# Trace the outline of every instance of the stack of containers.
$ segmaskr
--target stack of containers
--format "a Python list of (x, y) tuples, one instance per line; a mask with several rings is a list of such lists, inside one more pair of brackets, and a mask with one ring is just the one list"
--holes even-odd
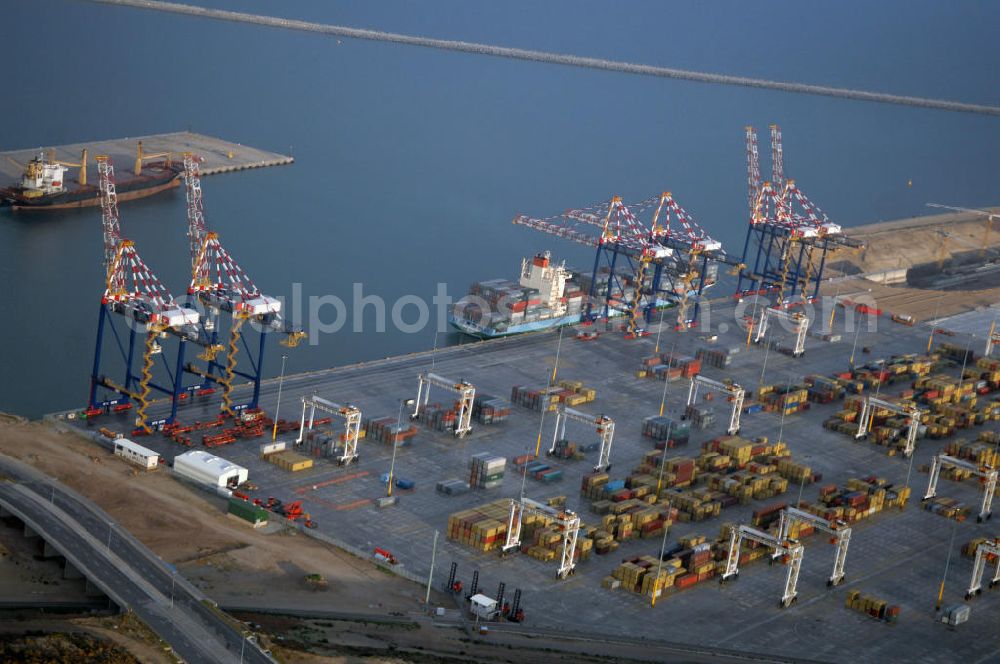
[(820, 404), (826, 404), (838, 400), (844, 396), (844, 388), (834, 379), (816, 375), (805, 376), (804, 381), (808, 388), (808, 400)]
[(511, 398), (512, 403), (528, 408), (535, 411), (552, 411), (556, 409), (559, 400), (557, 394), (563, 389), (559, 387), (536, 387), (515, 385), (512, 389)]
[(653, 416), (643, 419), (642, 434), (657, 441), (657, 449), (661, 449), (665, 446), (670, 448), (688, 443), (690, 434), (690, 423), (686, 421), (678, 421), (666, 416)]
[(582, 311), (583, 297), (583, 291), (573, 282), (566, 282), (563, 300), (566, 305), (566, 314), (571, 315), (580, 314)]
[(362, 425), (366, 433), (366, 437), (386, 444), (409, 445), (417, 432), (417, 428), (409, 424), (397, 424), (397, 417), (367, 418)]
[(469, 486), (489, 489), (501, 486), (505, 470), (506, 461), (505, 457), (495, 456), (485, 452), (472, 455), (470, 462), (470, 473)]
[(454, 407), (446, 407), (439, 403), (428, 403), (420, 406), (418, 413), (418, 418), (424, 425), (433, 430), (442, 431), (447, 431), (454, 428), (457, 416), (457, 413)]
[(727, 348), (702, 348), (698, 350), (696, 355), (703, 363), (716, 368), (726, 369), (730, 365), (734, 355), (738, 354), (740, 350), (739, 345)]
[(848, 592), (846, 599), (846, 607), (878, 619), (893, 623), (897, 622), (900, 614), (900, 607), (897, 605), (890, 605), (884, 600), (873, 596), (863, 595), (857, 590), (852, 590)]
[(436, 490), (441, 493), (449, 496), (462, 494), (467, 492), (471, 489), (469, 483), (458, 479), (449, 479), (439, 481), (436, 485)]
[(269, 462), (287, 471), (296, 472), (308, 469), (313, 466), (313, 459), (288, 451), (282, 451), (266, 455), (265, 459)]
[(987, 431), (979, 433), (979, 439), (975, 442), (971, 443), (961, 440), (951, 442), (945, 448), (945, 452), (949, 455), (968, 460), (979, 465), (983, 465), (996, 468), (1000, 465), (1000, 454), (997, 449), (1000, 442), (1000, 433), (993, 431)]
[(489, 395), (481, 394), (477, 394), (474, 400), (472, 416), (481, 424), (492, 424), (502, 422), (506, 420), (510, 413), (510, 406), (508, 402)]
[(509, 511), (509, 501), (499, 501), (475, 508), (454, 513), (448, 518), (448, 538), (461, 544), (480, 551), (487, 552), (499, 549), (504, 544), (507, 528), (506, 524)]
[(709, 407), (694, 405), (688, 405), (685, 410), (685, 418), (691, 422), (696, 427), (700, 429), (706, 429), (712, 426), (715, 422), (715, 417), (714, 410)]

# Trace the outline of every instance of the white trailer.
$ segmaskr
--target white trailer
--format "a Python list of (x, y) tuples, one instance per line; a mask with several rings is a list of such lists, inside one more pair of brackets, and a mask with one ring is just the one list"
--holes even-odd
[(151, 470), (157, 468), (159, 461), (159, 454), (132, 441), (124, 438), (119, 438), (114, 441), (114, 454), (121, 457), (131, 464), (138, 466), (146, 470)]

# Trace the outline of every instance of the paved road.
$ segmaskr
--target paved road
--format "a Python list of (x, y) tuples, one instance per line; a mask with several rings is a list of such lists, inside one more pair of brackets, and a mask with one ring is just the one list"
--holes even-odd
[(269, 664), (272, 660), (214, 608), (214, 603), (119, 525), (101, 509), (61, 483), (15, 460), (0, 455), (0, 472), (14, 481), (0, 483), (0, 500), (27, 521), (81, 571), (122, 607), (131, 609), (187, 662), (250, 662)]

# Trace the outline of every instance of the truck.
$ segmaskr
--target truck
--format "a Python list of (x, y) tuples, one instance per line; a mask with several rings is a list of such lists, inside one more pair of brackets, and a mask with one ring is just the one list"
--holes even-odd
[(375, 546), (373, 556), (374, 558), (379, 561), (388, 563), (395, 566), (398, 562), (394, 555), (387, 550)]

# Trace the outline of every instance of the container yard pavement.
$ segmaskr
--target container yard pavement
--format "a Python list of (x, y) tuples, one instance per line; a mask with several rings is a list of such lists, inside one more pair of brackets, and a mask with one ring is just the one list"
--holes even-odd
[[(1000, 626), (1000, 598), (987, 593), (973, 601), (972, 620), (955, 631), (933, 622), (935, 601), (955, 523), (919, 508), (927, 478), (916, 469), (942, 450), (946, 441), (919, 440), (910, 480), (914, 496), (905, 512), (887, 511), (856, 524), (847, 561), (847, 582), (832, 590), (825, 587), (835, 549), (820, 535), (807, 539), (798, 602), (789, 609), (777, 608), (786, 569), (760, 562), (743, 567), (739, 580), (721, 587), (712, 580), (661, 598), (653, 610), (643, 596), (600, 588), (600, 582), (625, 558), (658, 552), (659, 538), (625, 542), (617, 552), (579, 563), (575, 576), (557, 582), (554, 565), (516, 554), (503, 560), (497, 554), (476, 552), (446, 540), (448, 514), (520, 493), (523, 478), (510, 467), (500, 488), (447, 497), (433, 490), (437, 480), (468, 477), (471, 454), (485, 452), (510, 457), (534, 451), (540, 414), (515, 405), (506, 423), (478, 426), (465, 440), (421, 429), (411, 446), (399, 448), (395, 474), (418, 483), (412, 492), (399, 492), (400, 504), (379, 511), (371, 502), (386, 492), (378, 477), (389, 470), (390, 446), (363, 440), (358, 464), (342, 469), (323, 458), (310, 470), (290, 474), (256, 458), (259, 441), (243, 441), (211, 451), (250, 469), (250, 480), (261, 487), (254, 496), (302, 501), (322, 532), (365, 550), (378, 546), (392, 551), (407, 570), (425, 576), (429, 570), (434, 530), (440, 530), (434, 586), (442, 586), (452, 560), (467, 588), (477, 568), (483, 592), (494, 594), (500, 581), (507, 583), (507, 598), (520, 587), (529, 626), (557, 628), (568, 624), (587, 631), (703, 644), (837, 662), (855, 658), (929, 661), (982, 660), (998, 654), (989, 636)], [(415, 397), (417, 372), (426, 370), (475, 384), (478, 392), (507, 398), (513, 385), (545, 385), (555, 362), (557, 334), (551, 332), (412, 355), (284, 378), (281, 415), (298, 418), (301, 395), (313, 394), (359, 406), (366, 417), (395, 416), (401, 399)], [(652, 353), (654, 337), (628, 342), (610, 331), (596, 341), (581, 342), (565, 334), (557, 375), (597, 389), (597, 400), (578, 408), (616, 419), (611, 477), (626, 477), (654, 445), (640, 435), (642, 418), (658, 413), (663, 383), (634, 376), (642, 357)], [(885, 448), (821, 428), (821, 422), (843, 406), (835, 402), (781, 419), (774, 413), (744, 415), (741, 435), (786, 441), (794, 459), (823, 474), (823, 485), (875, 473), (899, 485), (906, 483), (909, 461), (885, 455)], [(854, 334), (850, 330), (839, 344), (808, 338), (804, 357), (796, 359), (757, 347), (741, 350), (727, 371), (705, 366), (701, 373), (716, 379), (730, 378), (756, 391), (763, 371), (765, 384), (798, 384), (804, 375), (847, 370)], [(876, 332), (860, 331), (857, 342), (857, 364), (895, 354), (925, 352), (929, 329), (895, 324), (882, 316)], [(562, 494), (587, 524), (600, 521), (580, 496), (580, 478), (592, 469), (595, 452), (582, 461), (550, 461), (565, 472), (564, 481), (543, 485), (528, 477), (524, 495), (539, 500)], [(798, 499), (798, 485), (780, 497), (725, 509), (721, 517), (698, 523), (676, 523), (669, 533), (668, 546), (681, 535), (699, 533), (714, 541), (723, 522), (749, 523), (751, 512), (765, 505)], [(992, 528), (969, 521), (957, 525), (944, 605), (961, 602), (972, 566), (957, 550), (972, 537), (994, 535)], [(847, 591), (855, 588), (903, 607), (899, 623), (891, 626), (843, 607)], [(691, 354), (707, 344), (697, 332), (665, 332), (660, 351)], [(717, 425), (706, 431), (693, 430), (691, 444), (670, 454), (697, 456), (701, 442), (724, 434), (725, 400), (717, 399)], [(745, 343), (745, 333), (732, 324), (731, 304), (714, 308), (714, 321), (729, 321), (731, 329), (711, 345), (725, 348)], [(941, 481), (938, 494), (976, 504), (976, 485)], [(687, 395), (687, 381), (668, 383), (667, 413), (679, 416)], [(217, 403), (187, 405), (180, 416), (186, 423), (215, 417)], [(187, 449), (154, 435), (142, 442), (171, 458)], [(583, 444), (597, 440), (593, 429), (570, 422), (566, 437)], [(261, 406), (271, 414), (275, 409), (276, 380), (265, 387)], [(554, 415), (545, 416), (542, 450), (551, 443)], [(94, 424), (127, 430), (128, 421), (105, 417)], [(815, 502), (818, 485), (805, 485), (801, 498)], [(451, 403), (452, 394), (434, 391), (430, 400)], [(901, 386), (889, 386), (880, 396), (898, 395)]]

